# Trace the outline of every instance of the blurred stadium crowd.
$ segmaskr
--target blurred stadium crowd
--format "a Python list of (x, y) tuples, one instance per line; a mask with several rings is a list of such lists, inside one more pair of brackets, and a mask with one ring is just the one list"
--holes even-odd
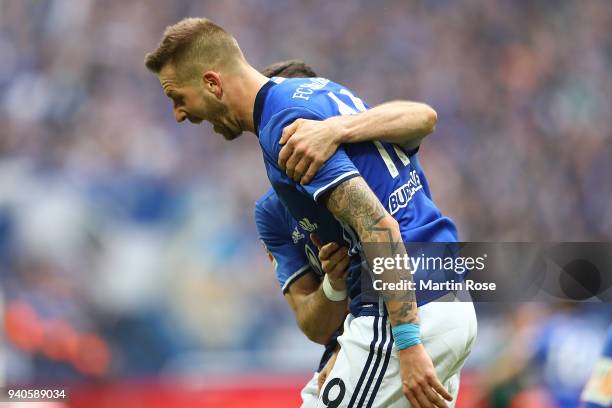
[[(612, 148), (610, 110), (612, 103), (612, 3), (605, 0), (578, 2), (439, 0), (425, 2), (385, 1), (238, 1), (0, 0), (0, 287), (4, 300), (4, 347), (0, 352), (5, 381), (20, 383), (37, 381), (270, 371), (306, 373), (314, 368), (321, 350), (300, 335), (257, 238), (252, 217), (253, 202), (268, 186), (256, 138), (248, 135), (232, 143), (225, 142), (207, 126), (177, 125), (155, 77), (144, 69), (143, 58), (157, 43), (165, 26), (189, 15), (211, 17), (235, 35), (249, 60), (259, 68), (281, 59), (302, 58), (320, 74), (350, 87), (372, 105), (396, 98), (427, 102), (438, 111), (438, 128), (421, 149), (421, 159), (439, 206), (457, 222), (462, 241), (609, 241), (612, 237)], [(553, 401), (562, 388), (577, 395), (596, 357), (611, 315), (603, 307), (577, 308), (563, 313), (558, 305), (524, 305), (511, 312), (483, 306), (478, 345), (466, 371), (465, 386), (491, 405), (517, 403), (521, 390), (549, 390), (535, 396)], [(564, 329), (577, 321), (585, 329), (568, 337)], [(524, 362), (515, 357), (518, 348), (530, 349)]]

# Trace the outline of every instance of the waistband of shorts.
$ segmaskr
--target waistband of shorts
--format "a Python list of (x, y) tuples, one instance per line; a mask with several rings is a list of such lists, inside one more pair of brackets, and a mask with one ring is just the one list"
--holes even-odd
[[(384, 316), (388, 315), (385, 305), (366, 303), (361, 305), (357, 306), (358, 310), (354, 314), (351, 310), (351, 314), (356, 317), (365, 316)], [(448, 290), (446, 291), (440, 291), (435, 293), (428, 296), (419, 298), (417, 303), (417, 307), (420, 307), (437, 300), (440, 301), (450, 301), (454, 300), (456, 296), (456, 292)], [(448, 297), (448, 299), (444, 298)]]

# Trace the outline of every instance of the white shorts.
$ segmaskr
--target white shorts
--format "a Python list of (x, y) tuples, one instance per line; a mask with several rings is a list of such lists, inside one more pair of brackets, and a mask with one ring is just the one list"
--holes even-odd
[[(387, 317), (362, 316), (358, 317), (348, 315), (344, 324), (344, 334), (337, 339), (341, 348), (334, 366), (322, 388), (317, 407), (383, 407), (404, 408), (411, 406), (403, 394), (399, 368), (398, 350), (393, 342)], [(475, 311), (472, 302), (448, 302), (436, 301), (419, 307), (419, 313), (422, 342), (433, 362), (439, 380), (453, 396), (453, 402), (448, 405), (453, 407), (459, 390), (459, 374), (470, 352), (476, 336), (477, 327)]]
[(304, 387), (300, 393), (302, 400), (301, 408), (315, 408), (317, 403), (318, 397), (318, 383), (319, 373), (315, 372), (313, 376)]

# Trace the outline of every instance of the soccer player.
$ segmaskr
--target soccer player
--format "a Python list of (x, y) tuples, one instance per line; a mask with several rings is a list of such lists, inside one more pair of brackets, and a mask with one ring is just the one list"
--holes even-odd
[[(336, 339), (346, 315), (347, 305), (346, 296), (332, 300), (328, 295), (330, 286), (333, 290), (345, 292), (348, 261), (347, 249), (335, 243), (330, 243), (322, 247), (318, 241), (309, 239), (310, 234), (299, 225), (280, 201), (274, 190), (270, 190), (256, 202), (255, 218), (260, 238), (273, 262), (278, 281), (286, 298), (295, 314), (300, 328), (310, 340), (326, 345), (317, 371), (301, 392), (303, 402), (302, 407), (314, 407), (317, 401), (319, 384), (322, 384), (333, 364), (338, 348)], [(435, 111), (426, 105), (407, 101), (396, 101), (381, 105), (365, 113), (360, 113), (353, 116), (339, 116), (336, 120), (340, 126), (351, 126), (358, 130), (352, 135), (373, 141), (375, 137), (404, 146), (411, 146), (433, 131), (435, 126)], [(275, 63), (261, 71), (266, 77), (301, 78), (316, 77), (316, 73), (302, 61), (290, 60)], [(324, 122), (313, 122), (312, 127), (291, 125), (285, 129), (298, 131), (293, 141), (301, 139), (300, 132), (305, 129), (311, 130), (319, 124), (331, 133), (319, 132), (307, 136), (305, 142), (311, 142), (319, 137), (328, 138), (328, 143), (321, 152), (335, 151), (339, 143), (334, 143), (342, 132)], [(370, 132), (363, 134), (372, 122), (392, 123), (388, 128), (391, 133), (374, 135)], [(309, 161), (312, 166), (325, 161), (325, 157)], [(296, 133), (287, 133), (288, 138)]]
[[(338, 291), (346, 291), (346, 276), (348, 265), (348, 254), (346, 248), (330, 243), (321, 248), (320, 242), (310, 239), (310, 234), (306, 231), (293, 219), (271, 187), (264, 195), (257, 200), (255, 210), (255, 219), (260, 239), (273, 263), (276, 275), (283, 293), (295, 314), (299, 327), (310, 340), (325, 345), (325, 350), (314, 375), (301, 391), (302, 408), (316, 407), (320, 386), (333, 365), (338, 349), (337, 337), (341, 332), (341, 326), (347, 313), (347, 298), (332, 300), (327, 297), (322, 283), (324, 275), (326, 284)], [(316, 77), (316, 73), (300, 60), (289, 60), (273, 64), (263, 69), (261, 73), (268, 77), (302, 78)]]
[[(230, 141), (245, 131), (256, 133), (262, 149), (268, 177), (278, 196), (300, 225), (308, 232), (315, 232), (324, 243), (345, 241), (350, 249), (351, 262), (348, 280), (350, 305), (342, 336), (338, 340), (342, 348), (319, 397), (318, 406), (445, 407), (457, 391), (459, 371), (468, 355), (475, 335), (475, 315), (472, 303), (432, 302), (450, 295), (447, 291), (408, 291), (400, 295), (387, 291), (373, 299), (363, 295), (361, 270), (362, 259), (372, 266), (376, 260), (407, 256), (402, 241), (427, 242), (456, 242), (456, 230), (451, 220), (441, 214), (425, 191), (419, 176), (407, 153), (396, 147), (378, 142), (342, 145), (319, 170), (309, 184), (301, 185), (285, 174), (279, 166), (280, 138), (284, 128), (299, 118), (320, 120), (367, 110), (365, 103), (346, 88), (323, 78), (299, 79), (268, 79), (248, 64), (234, 38), (219, 26), (206, 19), (189, 18), (167, 28), (158, 48), (146, 56), (145, 65), (158, 76), (165, 93), (173, 100), (176, 120), (199, 123), (205, 120), (212, 123), (214, 130)], [(392, 264), (384, 282), (391, 283), (390, 274), (411, 283), (411, 272)], [(414, 282), (427, 278), (427, 271), (415, 272)], [(330, 291), (331, 296), (340, 297), (345, 294)], [(370, 243), (384, 243), (373, 247)]]

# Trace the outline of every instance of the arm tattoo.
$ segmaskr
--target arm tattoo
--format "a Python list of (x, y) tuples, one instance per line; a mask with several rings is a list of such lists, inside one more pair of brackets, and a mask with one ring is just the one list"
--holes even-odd
[[(406, 253), (397, 228), (391, 228), (388, 219), (389, 215), (376, 196), (361, 177), (355, 177), (343, 183), (334, 189), (326, 198), (325, 204), (331, 213), (341, 221), (351, 226), (357, 233), (361, 242), (374, 245), (370, 246), (375, 253), (365, 250), (370, 265), (373, 256), (392, 256), (401, 252)], [(415, 294), (411, 291), (399, 293), (395, 292), (383, 291), (382, 295), (389, 311), (390, 320), (393, 325), (404, 323), (415, 323), (419, 321), (416, 312)], [(388, 281), (412, 280), (412, 274), (408, 271), (397, 270), (384, 272)], [(389, 245), (379, 245), (385, 243)]]
[(415, 324), (419, 322), (417, 314), (414, 311), (416, 304), (414, 301), (407, 302), (401, 303), (399, 309), (393, 310), (389, 310), (390, 323), (394, 326), (398, 324), (407, 323), (411, 323)]
[[(327, 197), (325, 205), (338, 219), (354, 228), (358, 234), (362, 242), (393, 242), (392, 231), (388, 228), (382, 228), (378, 226), (379, 222), (385, 218), (387, 214), (385, 209), (366, 183), (361, 177), (354, 177), (335, 188)], [(387, 236), (383, 238), (379, 232), (385, 232)]]

